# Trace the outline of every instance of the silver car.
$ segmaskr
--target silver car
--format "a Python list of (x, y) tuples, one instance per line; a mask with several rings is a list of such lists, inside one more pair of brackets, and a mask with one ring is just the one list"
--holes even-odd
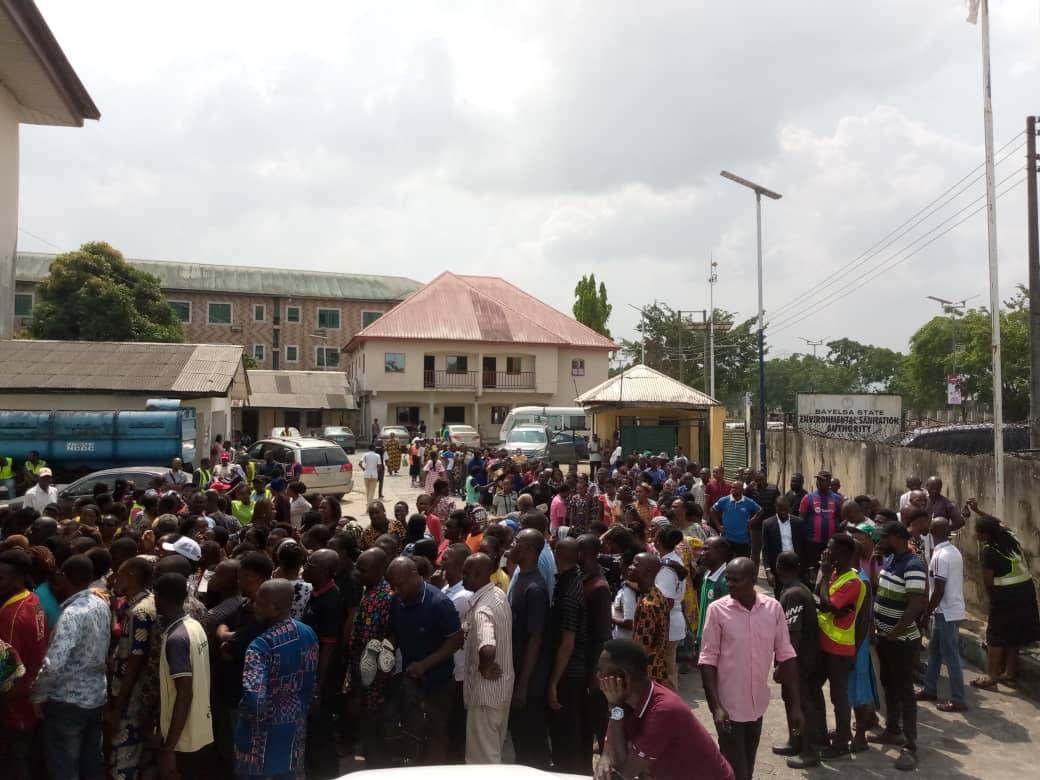
[(309, 491), (333, 495), (339, 498), (353, 489), (353, 467), (342, 447), (327, 440), (314, 438), (278, 438), (262, 439), (254, 443), (248, 450), (249, 459), (263, 464), (268, 452), (272, 453), (275, 461), (284, 465), (295, 462), (301, 465), (301, 479)]

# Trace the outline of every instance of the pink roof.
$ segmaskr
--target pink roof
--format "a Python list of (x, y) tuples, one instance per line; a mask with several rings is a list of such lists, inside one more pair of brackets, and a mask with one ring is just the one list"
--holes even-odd
[(368, 339), (425, 340), (557, 345), (609, 350), (619, 349), (614, 342), (535, 298), (499, 277), (467, 276), (444, 272), (355, 335), (347, 345), (347, 349)]

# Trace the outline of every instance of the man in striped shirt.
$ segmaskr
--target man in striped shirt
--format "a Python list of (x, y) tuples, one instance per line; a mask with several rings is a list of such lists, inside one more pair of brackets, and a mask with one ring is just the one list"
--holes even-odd
[(893, 521), (883, 525), (878, 550), (888, 555), (880, 575), (875, 602), (874, 615), (881, 680), (887, 707), (885, 732), (870, 740), (883, 744), (901, 746), (902, 750), (894, 765), (898, 770), (911, 771), (917, 767), (917, 705), (913, 681), (913, 671), (921, 640), (916, 621), (926, 604), (927, 574), (922, 561), (909, 550), (910, 531), (903, 524)]
[(466, 762), (470, 764), (499, 764), (506, 735), (514, 681), (512, 642), (512, 613), (504, 593), (491, 582), (490, 578), (497, 565), (486, 554), (478, 553), (468, 557), (463, 566), (463, 585), (472, 593), (464, 651), (465, 656), (464, 696), (467, 713), (466, 736)]

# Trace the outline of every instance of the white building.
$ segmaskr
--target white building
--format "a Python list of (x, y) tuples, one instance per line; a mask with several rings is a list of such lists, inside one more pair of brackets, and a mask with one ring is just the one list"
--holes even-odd
[(0, 0), (0, 339), (13, 336), (15, 279), (14, 264), (18, 231), (19, 157), (20, 124), (31, 124), (81, 127), (85, 119), (99, 119), (100, 114), (32, 0)]

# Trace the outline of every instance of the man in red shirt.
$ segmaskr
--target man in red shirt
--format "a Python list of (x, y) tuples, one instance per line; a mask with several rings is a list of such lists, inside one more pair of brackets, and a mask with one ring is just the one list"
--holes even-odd
[(34, 732), (38, 722), (29, 698), (29, 693), (45, 658), (48, 640), (45, 618), (38, 597), (26, 588), (32, 560), (23, 550), (9, 550), (0, 554), (0, 639), (14, 647), (26, 670), (26, 674), (16, 681), (12, 690), (0, 700), (0, 764), (13, 780), (26, 780), (30, 777), (29, 754)]
[(826, 760), (848, 755), (851, 751), (851, 707), (848, 694), (848, 680), (863, 632), (857, 637), (857, 619), (866, 597), (866, 585), (852, 564), (857, 548), (855, 541), (847, 533), (837, 533), (829, 539), (826, 550), (821, 556), (817, 593), (819, 597), (818, 616), (821, 657), (810, 682), (810, 693), (813, 698), (813, 704), (810, 710), (818, 720), (812, 733), (827, 734), (825, 709), (822, 685), (829, 680), (830, 696), (834, 709), (836, 727), (833, 741), (821, 751), (820, 757)]
[(711, 473), (712, 479), (705, 481), (705, 515), (707, 518), (710, 509), (721, 498), (729, 495), (733, 486), (724, 479), (724, 472), (723, 467), (719, 466), (712, 469)]
[(680, 696), (666, 687), (649, 679), (647, 670), (648, 658), (642, 647), (631, 639), (619, 638), (606, 642), (598, 662), (600, 686), (611, 709), (604, 751), (595, 769), (595, 780), (609, 780), (619, 775), (626, 778), (650, 775), (657, 780), (685, 780), (692, 776), (691, 757), (696, 761), (695, 776), (704, 780), (734, 780), (733, 771), (712, 739)]

